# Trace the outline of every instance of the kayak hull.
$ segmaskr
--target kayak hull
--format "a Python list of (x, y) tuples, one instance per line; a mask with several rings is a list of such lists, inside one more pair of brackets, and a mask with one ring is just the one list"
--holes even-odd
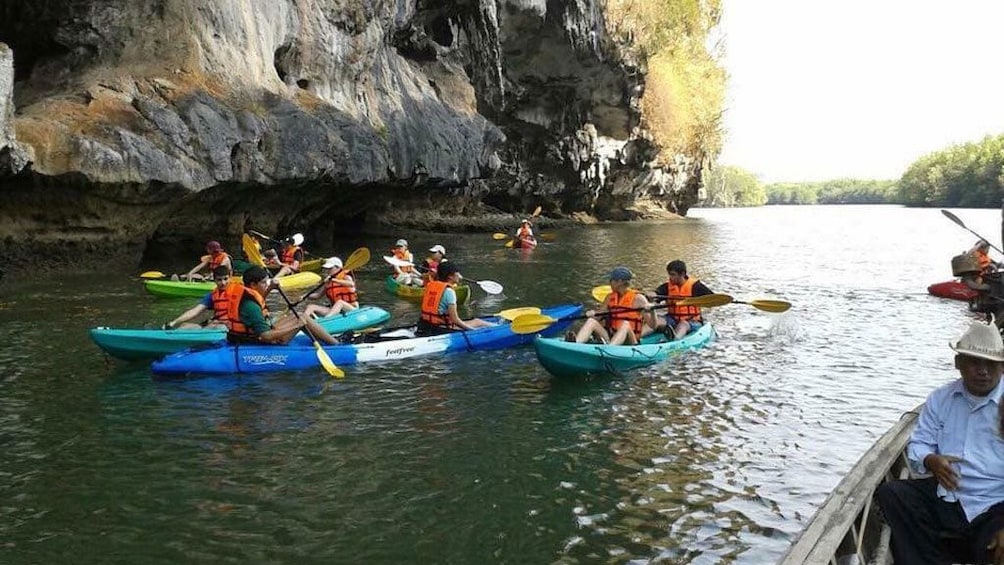
[[(420, 302), (425, 288), (399, 284), (393, 276), (389, 275), (385, 280), (385, 288), (392, 294), (410, 300)], [(461, 284), (455, 288), (459, 304), (466, 304), (470, 297), (471, 290), (469, 285)]]
[[(165, 375), (256, 373), (318, 369), (319, 365), (315, 349), (311, 345), (293, 344), (285, 346), (263, 345), (232, 345), (224, 344), (201, 350), (190, 350), (172, 354), (152, 364), (154, 373)], [(510, 330), (508, 321), (497, 317), (483, 318), (498, 323), (498, 326), (434, 336), (408, 338), (366, 343), (322, 346), (335, 365), (346, 366), (361, 363), (394, 360), (426, 355), (501, 349), (531, 343), (535, 334), (516, 334)], [(579, 314), (582, 310), (581, 304), (567, 304), (544, 309), (543, 313), (560, 320), (543, 331), (548, 335), (559, 334), (569, 327), (572, 321), (563, 319)]]
[[(322, 269), (323, 259), (313, 259), (301, 262), (300, 267), (300, 272), (311, 272), (320, 273)], [(234, 259), (233, 262), (234, 271), (241, 274), (254, 264), (247, 261), (239, 259)], [(268, 270), (273, 274), (279, 270), (282, 266), (267, 266)]]
[[(214, 289), (215, 285), (212, 281), (204, 282), (196, 282), (161, 280), (145, 280), (144, 285), (146, 291), (155, 296), (168, 298), (187, 297), (201, 298)], [(301, 290), (313, 288), (320, 283), (321, 278), (318, 274), (310, 272), (302, 272), (278, 278), (284, 290)]]
[[(225, 339), (226, 332), (225, 328), (208, 328), (165, 330), (155, 329), (120, 329), (101, 327), (90, 329), (90, 337), (103, 351), (116, 358), (127, 360), (139, 360), (156, 358), (190, 348), (221, 342)], [(364, 306), (352, 311), (315, 320), (330, 333), (335, 334), (362, 329), (386, 323), (391, 317), (387, 311), (373, 306)], [(306, 335), (300, 334), (293, 339), (307, 345), (311, 343)]]
[(538, 360), (547, 371), (558, 377), (573, 377), (591, 374), (612, 374), (617, 375), (635, 369), (663, 362), (672, 355), (685, 351), (701, 348), (714, 340), (716, 334), (711, 324), (707, 323), (696, 331), (678, 340), (667, 342), (662, 334), (652, 334), (643, 339), (643, 344), (633, 346), (567, 342), (560, 338), (551, 338), (539, 337), (533, 342)]
[(927, 287), (928, 292), (932, 295), (943, 298), (964, 301), (968, 302), (978, 296), (978, 292), (970, 288), (959, 280), (951, 280), (933, 284)]

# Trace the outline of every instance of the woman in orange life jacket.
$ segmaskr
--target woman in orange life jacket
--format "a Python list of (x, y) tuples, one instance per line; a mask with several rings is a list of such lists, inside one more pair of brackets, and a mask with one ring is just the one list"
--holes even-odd
[[(226, 327), (228, 319), (227, 314), (227, 307), (229, 299), (228, 292), (228, 285), (240, 285), (240, 280), (231, 280), (231, 272), (229, 267), (225, 265), (219, 265), (212, 271), (213, 279), (216, 285), (214, 290), (206, 294), (198, 304), (183, 313), (173, 320), (164, 324), (163, 329), (168, 330), (179, 328), (192, 329), (204, 327)], [(206, 311), (213, 311), (213, 316), (199, 324), (190, 322)]]
[(437, 276), (437, 271), (439, 264), (445, 261), (445, 257), (446, 249), (441, 245), (437, 244), (430, 248), (431, 255), (424, 260), (422, 268), (424, 272), (422, 276), (425, 283), (435, 281)]
[[(687, 275), (687, 269), (685, 263), (681, 260), (674, 260), (667, 263), (666, 268), (668, 277), (667, 281), (656, 288), (655, 293), (647, 296), (659, 303), (693, 297), (709, 295), (714, 293), (704, 283)], [(680, 338), (698, 329), (703, 324), (703, 320), (700, 308), (695, 306), (682, 306), (671, 304), (667, 310), (665, 317), (658, 316), (655, 330), (664, 332), (667, 338), (671, 340)]]
[(229, 254), (225, 252), (221, 245), (218, 241), (208, 241), (205, 247), (207, 254), (200, 258), (200, 263), (191, 269), (184, 277), (187, 281), (206, 279), (199, 272), (208, 266), (211, 275), (217, 267), (222, 265), (227, 267), (230, 272), (233, 270), (232, 260)]
[(282, 254), (280, 258), (280, 262), (282, 266), (276, 274), (277, 278), (286, 275), (300, 272), (300, 266), (304, 259), (304, 250), (300, 247), (304, 241), (304, 237), (301, 233), (297, 233), (285, 240)]
[(476, 318), (464, 321), (460, 318), (457, 308), (457, 298), (454, 286), (462, 280), (462, 276), (457, 266), (452, 262), (443, 262), (438, 266), (437, 275), (437, 280), (426, 284), (422, 299), (420, 319), (417, 330), (418, 335), (435, 335), (460, 330), (469, 330), (493, 326), (496, 324)]
[[(413, 265), (403, 266), (393, 265), (393, 275), (397, 283), (402, 285), (421, 286), (423, 281), (420, 275), (416, 271)], [(404, 239), (399, 239), (391, 250), (392, 254), (396, 259), (414, 264), (414, 256), (408, 249), (408, 242)]]
[[(652, 332), (655, 324), (651, 310), (651, 305), (643, 294), (629, 287), (633, 274), (627, 267), (619, 266), (612, 270), (608, 277), (612, 291), (607, 297), (602, 312), (610, 312), (603, 323), (595, 316), (596, 312), (592, 310), (585, 312), (588, 317), (577, 333), (569, 332), (566, 336), (566, 340), (584, 343), (594, 336), (603, 342), (613, 345), (636, 345), (643, 336)], [(625, 311), (630, 309), (646, 309), (637, 311)]]
[(351, 272), (342, 270), (343, 263), (339, 257), (330, 257), (323, 263), (322, 268), (329, 269), (325, 286), (320, 290), (309, 295), (308, 298), (315, 298), (327, 297), (331, 306), (324, 306), (317, 304), (309, 304), (304, 311), (303, 315), (308, 317), (313, 316), (320, 317), (333, 315), (354, 310), (359, 306), (354, 278)]
[(335, 344), (339, 342), (314, 320), (303, 316), (288, 315), (273, 323), (269, 314), (264, 298), (271, 289), (279, 288), (279, 281), (269, 278), (267, 270), (259, 266), (253, 266), (244, 272), (242, 285), (232, 285), (227, 288), (230, 292), (228, 307), (229, 329), (226, 340), (233, 344), (260, 343), (286, 345), (302, 329), (309, 332), (318, 340), (327, 344)]

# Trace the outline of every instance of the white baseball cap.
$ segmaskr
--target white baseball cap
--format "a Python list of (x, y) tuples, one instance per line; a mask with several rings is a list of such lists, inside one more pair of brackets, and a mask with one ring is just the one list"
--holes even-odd
[(304, 237), (301, 233), (297, 233), (290, 237), (292, 241), (293, 245), (297, 246), (301, 245), (304, 241)]
[(438, 252), (442, 254), (442, 255), (446, 255), (446, 251), (444, 247), (440, 245), (437, 244), (429, 249), (430, 252)]
[(408, 247), (408, 242), (404, 239), (400, 239), (396, 241), (395, 247)]
[(325, 269), (338, 268), (342, 268), (343, 264), (341, 259), (337, 257), (328, 257), (324, 262), (321, 267)]

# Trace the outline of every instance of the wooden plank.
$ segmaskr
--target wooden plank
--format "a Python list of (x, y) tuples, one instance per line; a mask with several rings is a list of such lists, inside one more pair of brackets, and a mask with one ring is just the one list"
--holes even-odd
[[(866, 508), (876, 489), (885, 479), (906, 447), (917, 417), (923, 405), (907, 413), (881, 437), (875, 443), (861, 458), (827, 498), (806, 527), (779, 563), (783, 565), (791, 565), (805, 563), (825, 563), (833, 559), (841, 544), (851, 531), (857, 519)], [(870, 527), (879, 527), (882, 523), (872, 523)], [(864, 537), (866, 532), (857, 532)]]

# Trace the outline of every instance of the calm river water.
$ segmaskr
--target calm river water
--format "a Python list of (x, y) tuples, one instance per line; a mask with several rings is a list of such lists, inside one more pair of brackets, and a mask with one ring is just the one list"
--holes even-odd
[[(597, 226), (563, 232), (528, 255), (504, 249), (488, 235), (438, 236), (403, 233), (418, 250), (442, 242), (469, 278), (498, 280), (506, 295), (489, 299), (476, 291), (475, 314), (517, 306), (591, 300), (589, 291), (615, 263), (630, 265), (645, 288), (662, 283), (666, 260), (681, 257), (711, 288), (744, 299), (775, 296), (796, 304), (780, 317), (737, 304), (706, 311), (721, 335), (711, 347), (620, 378), (554, 380), (536, 363), (532, 348), (347, 368), (347, 379), (332, 382), (321, 370), (259, 377), (155, 380), (146, 366), (109, 360), (86, 337), (90, 326), (157, 326), (192, 304), (148, 297), (133, 272), (110, 278), (87, 273), (35, 280), (6, 278), (0, 290), (0, 563), (642, 563), (774, 563), (827, 495), (873, 440), (936, 386), (954, 377), (947, 341), (960, 335), (971, 317), (964, 304), (927, 296), (926, 285), (951, 278), (949, 259), (976, 239), (934, 210), (862, 206), (698, 210), (678, 222)], [(375, 260), (361, 272), (365, 301), (390, 309), (398, 322), (416, 318), (416, 307), (386, 294), (381, 285), (387, 241), (344, 241), (343, 258), (359, 244), (370, 244)], [(994, 210), (954, 210), (969, 227), (1000, 243), (1000, 212)], [(159, 269), (184, 270), (188, 261)]]

